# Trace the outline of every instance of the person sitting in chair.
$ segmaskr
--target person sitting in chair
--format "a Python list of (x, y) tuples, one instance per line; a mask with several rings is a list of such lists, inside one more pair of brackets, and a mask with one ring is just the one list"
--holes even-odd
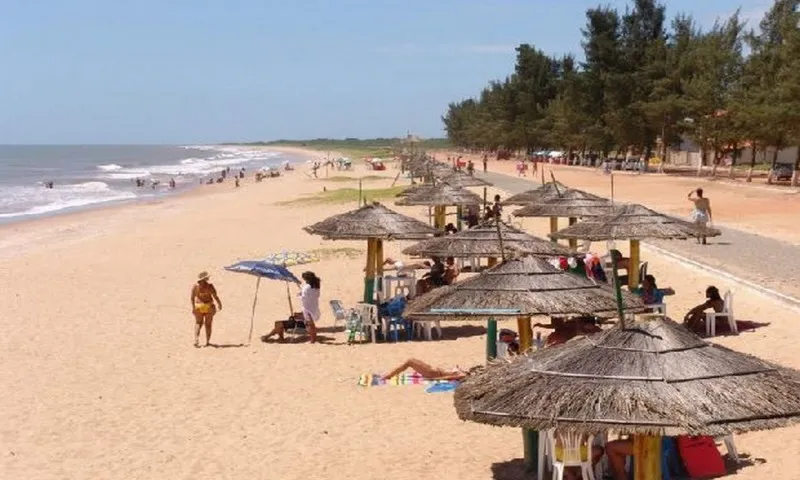
[(416, 289), (416, 294), (419, 295), (423, 294), (435, 288), (447, 285), (445, 277), (446, 268), (439, 257), (434, 257), (428, 273), (424, 274), (422, 278), (417, 282)]
[(507, 351), (511, 354), (519, 354), (520, 350), (520, 346), (516, 339), (517, 339), (517, 333), (510, 329), (504, 328), (500, 330), (498, 336), (500, 342), (505, 343), (507, 347)]
[(446, 284), (449, 285), (453, 284), (457, 279), (460, 273), (460, 271), (458, 267), (455, 263), (454, 257), (448, 257), (446, 260), (446, 264), (445, 268), (444, 279)]
[[(710, 309), (717, 313), (724, 312), (724, 301), (720, 294), (716, 286), (709, 286), (706, 290), (705, 294), (706, 298), (705, 302), (692, 308), (684, 317), (684, 323), (690, 330), (699, 330), (703, 327), (705, 320), (705, 312)], [(728, 321), (721, 317), (720, 320)]]

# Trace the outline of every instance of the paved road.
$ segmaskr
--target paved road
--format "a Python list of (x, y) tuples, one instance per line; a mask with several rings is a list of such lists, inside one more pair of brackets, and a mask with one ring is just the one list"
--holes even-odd
[[(698, 245), (694, 240), (650, 241), (646, 243), (701, 264), (709, 266), (753, 283), (800, 300), (800, 247), (771, 238), (722, 226), (714, 225), (724, 233), (719, 237), (709, 239), (709, 246)], [(496, 173), (480, 174), (495, 185), (494, 186), (513, 194), (534, 188), (538, 183), (529, 180)]]

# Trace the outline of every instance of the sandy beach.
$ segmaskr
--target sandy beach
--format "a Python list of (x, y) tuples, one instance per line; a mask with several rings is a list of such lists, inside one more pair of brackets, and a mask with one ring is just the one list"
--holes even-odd
[[(0, 291), (5, 292), (0, 357), (3, 364), (0, 436), (0, 479), (305, 479), (330, 478), (411, 480), (426, 477), (469, 479), (521, 479), (522, 442), (519, 430), (494, 428), (458, 420), (449, 393), (425, 393), (423, 386), (357, 387), (361, 373), (385, 372), (411, 356), (442, 367), (468, 367), (481, 363), (485, 341), (483, 323), (445, 325), (444, 340), (346, 346), (343, 332), (332, 330), (331, 298), (352, 306), (361, 295), (366, 242), (332, 242), (304, 233), (301, 227), (356, 207), (355, 203), (284, 202), (340, 188), (357, 188), (359, 175), (381, 176), (362, 182), (365, 189), (389, 187), (398, 171), (370, 172), (357, 160), (354, 172), (328, 172), (329, 178), (311, 179), (306, 165), (279, 178), (256, 183), (249, 176), (238, 190), (229, 182), (146, 203), (113, 207), (0, 226)], [(648, 206), (685, 217), (688, 211), (684, 198), (690, 189), (709, 184), (717, 222), (799, 243), (800, 196), (771, 189), (671, 177), (619, 175), (615, 188), (619, 200), (647, 199)], [(800, 369), (796, 311), (740, 286), (645, 252), (660, 286), (672, 286), (678, 294), (668, 300), (669, 315), (676, 318), (701, 301), (706, 285), (735, 290), (737, 318), (769, 324), (736, 336), (715, 337), (715, 343)], [(276, 282), (261, 281), (253, 345), (245, 346), (256, 279), (222, 270), (239, 259), (252, 259), (285, 249), (317, 252), (321, 262), (291, 269), (297, 274), (312, 269), (322, 280), (322, 344), (263, 344), (256, 339), (289, 314), (284, 286)], [(736, 436), (736, 443), (745, 464), (734, 477), (745, 479), (799, 479), (800, 427)], [(224, 304), (214, 323), (214, 348), (193, 348), (189, 293), (198, 272), (208, 270)], [(560, 182), (608, 196), (607, 179), (595, 170), (561, 167), (552, 169)], [(396, 207), (387, 199), (390, 208), (423, 219), (428, 211), (422, 207)], [(545, 234), (546, 221), (526, 220), (523, 224), (531, 233)], [(409, 242), (387, 242), (386, 256), (396, 257)], [(513, 162), (492, 162), (489, 170), (513, 172)], [(321, 158), (321, 154), (293, 148), (293, 152)]]

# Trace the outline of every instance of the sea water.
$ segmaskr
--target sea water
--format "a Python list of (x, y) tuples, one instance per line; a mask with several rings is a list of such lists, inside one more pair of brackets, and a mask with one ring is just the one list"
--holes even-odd
[[(112, 203), (152, 198), (173, 191), (169, 186), (170, 179), (175, 181), (177, 190), (199, 185), (201, 180), (218, 177), (222, 171), (230, 167), (232, 173), (244, 167), (250, 175), (261, 167), (277, 166), (286, 161), (296, 163), (302, 159), (292, 155), (260, 149), (220, 146), (148, 146), (102, 145), (80, 146), (22, 146), (0, 145), (0, 223), (60, 213)], [(137, 187), (137, 179), (143, 181), (144, 187)], [(54, 188), (46, 188), (50, 181)]]

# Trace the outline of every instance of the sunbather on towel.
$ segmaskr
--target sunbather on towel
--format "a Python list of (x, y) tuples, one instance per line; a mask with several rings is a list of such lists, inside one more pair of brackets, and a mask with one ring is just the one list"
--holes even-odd
[(429, 380), (461, 380), (467, 376), (467, 372), (458, 369), (452, 370), (447, 370), (435, 367), (415, 358), (411, 358), (384, 376), (383, 379), (386, 380), (390, 379), (410, 368)]

